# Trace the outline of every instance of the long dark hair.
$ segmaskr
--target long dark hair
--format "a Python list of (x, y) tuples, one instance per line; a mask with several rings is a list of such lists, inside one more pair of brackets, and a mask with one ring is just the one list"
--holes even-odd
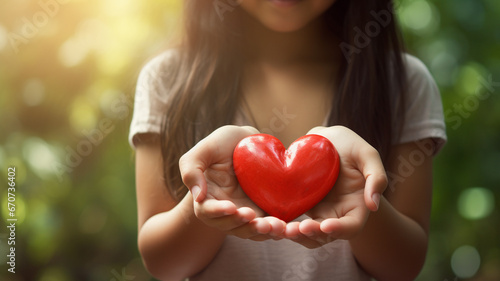
[[(180, 200), (187, 192), (187, 188), (183, 185), (178, 168), (179, 158), (200, 140), (219, 127), (234, 122), (236, 109), (240, 103), (240, 78), (242, 63), (239, 43), (241, 38), (237, 7), (232, 10), (218, 11), (211, 1), (185, 0), (185, 9), (183, 38), (177, 50), (179, 54), (178, 59), (172, 62), (173, 75), (169, 79), (171, 97), (167, 107), (160, 137), (163, 157), (165, 182), (171, 194), (176, 200)], [(325, 14), (326, 19), (336, 28), (335, 33), (342, 43), (338, 46), (345, 57), (340, 66), (337, 93), (333, 99), (332, 112), (328, 120), (328, 125), (343, 125), (355, 131), (379, 151), (383, 159), (387, 158), (392, 140), (397, 137), (398, 132), (393, 125), (404, 116), (403, 106), (391, 107), (391, 102), (402, 104), (406, 77), (402, 60), (403, 46), (394, 18), (394, 8), (391, 0), (338, 0)], [(398, 108), (397, 112), (392, 112), (391, 108)]]

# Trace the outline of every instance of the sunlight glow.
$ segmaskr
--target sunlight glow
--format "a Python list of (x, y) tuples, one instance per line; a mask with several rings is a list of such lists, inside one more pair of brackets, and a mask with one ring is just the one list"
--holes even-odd
[[(114, 22), (108, 26), (109, 29), (108, 36), (102, 39), (103, 44), (96, 49), (96, 52), (99, 57), (98, 62), (99, 69), (102, 73), (112, 75), (120, 73), (124, 70), (131, 61), (139, 47), (138, 43), (143, 42), (149, 34), (149, 27), (140, 19), (136, 17), (125, 17), (122, 19)], [(128, 42), (125, 45), (124, 42)]]
[(96, 109), (93, 105), (89, 103), (85, 97), (76, 97), (71, 107), (70, 116), (70, 123), (74, 131), (80, 133), (84, 130), (89, 130), (95, 127), (97, 122)]
[(67, 67), (73, 67), (79, 64), (83, 61), (86, 56), (88, 51), (85, 45), (80, 45), (78, 40), (74, 39), (75, 38), (70, 38), (60, 47), (59, 52), (59, 59), (62, 64)]
[(1, 51), (6, 47), (8, 42), (8, 38), (7, 31), (4, 26), (0, 24), (0, 51)]
[(88, 19), (80, 23), (74, 35), (67, 40), (61, 47), (59, 51), (59, 58), (62, 64), (67, 67), (72, 67), (81, 63), (92, 51), (100, 49), (109, 39), (109, 31), (106, 24), (96, 19)]

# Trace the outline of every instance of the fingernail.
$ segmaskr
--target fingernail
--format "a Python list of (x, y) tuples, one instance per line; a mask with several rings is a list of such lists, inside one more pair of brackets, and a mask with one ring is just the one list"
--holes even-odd
[(380, 202), (380, 194), (378, 193), (374, 193), (372, 196), (372, 200), (376, 205), (377, 208), (376, 209), (378, 210)]
[(191, 192), (196, 202), (197, 200), (197, 199), (201, 191), (201, 188), (198, 186), (194, 186), (191, 188)]

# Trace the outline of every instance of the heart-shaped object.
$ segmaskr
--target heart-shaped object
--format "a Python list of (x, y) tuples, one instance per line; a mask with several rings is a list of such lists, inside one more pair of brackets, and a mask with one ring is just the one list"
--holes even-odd
[(339, 156), (333, 144), (325, 137), (318, 135), (306, 135), (293, 142), (287, 150), (280, 141), (272, 135), (262, 134), (256, 134), (245, 138), (238, 143), (233, 154), (233, 162), (235, 173), (241, 187), (251, 200), (267, 213), (288, 222), (298, 217), (313, 207), (327, 195), (337, 180), (340, 165)]

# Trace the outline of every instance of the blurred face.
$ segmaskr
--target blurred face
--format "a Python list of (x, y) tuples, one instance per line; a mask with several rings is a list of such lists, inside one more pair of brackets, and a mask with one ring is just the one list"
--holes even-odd
[(318, 18), (330, 7), (337, 1), (335, 0), (239, 0), (240, 4), (243, 10), (260, 22), (269, 29), (279, 32), (290, 32), (298, 30), (305, 26), (310, 22)]

